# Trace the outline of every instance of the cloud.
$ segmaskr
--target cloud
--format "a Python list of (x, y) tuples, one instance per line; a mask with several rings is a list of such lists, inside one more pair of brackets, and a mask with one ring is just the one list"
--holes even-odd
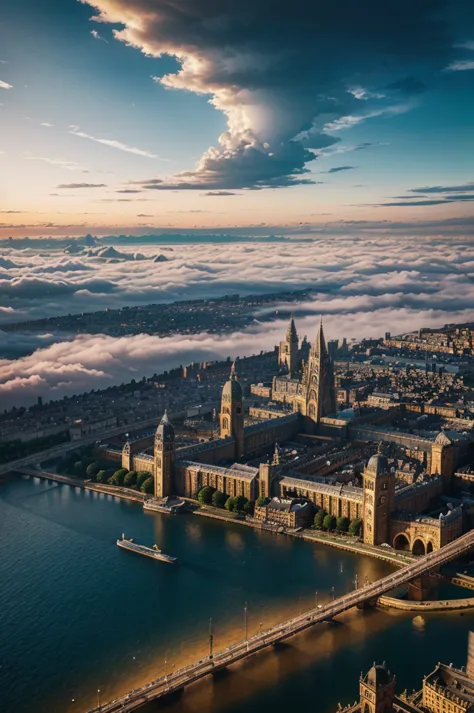
[(446, 70), (455, 72), (458, 71), (465, 71), (474, 70), (474, 60), (459, 60), (452, 63), (446, 67)]
[(84, 183), (79, 183), (61, 184), (56, 187), (59, 189), (72, 189), (93, 188), (99, 188), (106, 187), (106, 184), (96, 184), (88, 183), (82, 182)]
[(158, 160), (159, 156), (150, 152), (134, 147), (112, 139), (97, 138), (81, 131), (79, 131), (78, 127), (72, 127), (69, 132), (71, 135), (90, 140), (104, 145), (113, 148), (140, 156), (141, 156)]
[[(193, 189), (206, 190), (262, 189), (312, 183), (306, 172), (316, 149), (328, 144), (327, 133), (349, 128), (373, 116), (389, 116), (411, 107), (379, 107), (380, 98), (366, 95), (367, 113), (359, 115), (360, 100), (347, 91), (347, 87), (385, 86), (410, 73), (422, 74), (429, 81), (451, 60), (454, 38), (449, 23), (443, 17), (444, 6), (441, 0), (420, 0), (414, 4), (411, 0), (366, 0), (363, 12), (357, 11), (353, 0), (335, 0), (324, 5), (295, 0), (290, 8), (285, 0), (240, 0), (210, 0), (198, 3), (193, 0), (81, 0), (96, 9), (95, 20), (121, 27), (113, 30), (115, 38), (151, 57), (170, 55), (178, 60), (178, 71), (155, 78), (161, 85), (174, 90), (186, 90), (209, 98), (211, 104), (225, 116), (227, 129), (203, 155), (194, 170), (185, 171), (165, 180), (157, 190)], [(460, 0), (460, 13), (469, 16), (469, 1)], [(301, 135), (310, 132), (313, 145), (309, 145)]]
[(13, 88), (13, 85), (10, 84), (4, 81), (1, 81), (0, 79), (0, 88), (8, 90), (9, 89)]
[(108, 40), (101, 36), (97, 31), (98, 30), (93, 29), (90, 33), (95, 39), (108, 43)]
[(122, 190), (117, 190), (116, 193), (127, 194), (141, 193), (143, 191), (140, 189), (120, 189)]
[(48, 122), (41, 122), (40, 125), (47, 128), (51, 128), (55, 126), (54, 125)]
[(67, 161), (60, 158), (58, 159), (53, 159), (46, 157), (37, 156), (29, 154), (25, 154), (22, 156), (23, 160), (27, 160), (40, 161), (48, 163), (52, 165), (72, 171), (85, 171), (85, 169), (75, 162), (71, 161)]
[(216, 197), (221, 196), (219, 197), (228, 196), (233, 196), (242, 195), (231, 191), (209, 191), (204, 194), (206, 196), (212, 196)]
[(346, 165), (348, 166), (342, 166), (334, 167), (323, 173), (329, 173), (329, 174), (343, 171), (352, 170), (356, 168), (356, 167)]
[(466, 191), (470, 191), (474, 192), (474, 182), (469, 182), (467, 183), (458, 185), (440, 186), (428, 186), (409, 189), (408, 188), (408, 192), (415, 193), (457, 193)]
[(357, 99), (365, 101), (369, 99), (381, 99), (385, 98), (385, 94), (375, 93), (359, 86), (348, 89), (348, 92)]

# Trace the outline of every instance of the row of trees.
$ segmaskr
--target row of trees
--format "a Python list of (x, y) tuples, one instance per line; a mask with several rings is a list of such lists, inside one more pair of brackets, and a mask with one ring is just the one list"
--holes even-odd
[(246, 497), (242, 496), (229, 497), (228, 495), (210, 486), (204, 486), (199, 492), (197, 497), (199, 502), (203, 504), (211, 505), (218, 508), (225, 508), (230, 512), (250, 514), (253, 514), (255, 504), (254, 501), (249, 501)]
[(361, 533), (362, 520), (357, 518), (352, 520), (345, 516), (337, 517), (328, 513), (322, 509), (319, 509), (315, 515), (314, 520), (314, 528), (318, 530), (329, 531), (335, 531), (339, 533), (348, 533), (353, 536), (357, 536)]
[(110, 461), (109, 463), (95, 459), (90, 453), (84, 452), (78, 457), (77, 455), (71, 458), (60, 461), (57, 466), (58, 472), (64, 472), (71, 473), (77, 477), (84, 479), (88, 479), (94, 482), (120, 487), (124, 487), (145, 493), (153, 493), (154, 489), (154, 479), (150, 472), (146, 471), (129, 471), (123, 468), (110, 467)]

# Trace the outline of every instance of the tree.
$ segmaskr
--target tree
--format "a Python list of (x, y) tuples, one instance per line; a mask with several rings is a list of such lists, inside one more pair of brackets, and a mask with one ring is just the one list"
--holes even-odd
[(328, 514), (324, 516), (323, 525), (323, 529), (329, 531), (334, 530), (336, 525), (336, 517), (332, 515)]
[(361, 519), (357, 518), (358, 519), (354, 519), (350, 522), (349, 529), (349, 534), (353, 536), (359, 536), (361, 531), (362, 521)]
[(79, 460), (74, 463), (73, 470), (75, 476), (83, 478), (85, 476), (86, 472), (85, 463), (81, 460)]
[(229, 512), (233, 511), (234, 503), (234, 498), (232, 497), (228, 497), (225, 503), (225, 507)]
[(244, 496), (240, 495), (241, 496), (237, 496), (232, 500), (234, 500), (233, 505), (233, 511), (237, 513), (241, 512), (243, 510), (244, 506), (248, 501)]
[(106, 483), (108, 479), (108, 475), (106, 470), (99, 470), (99, 471), (96, 476), (96, 481), (99, 483)]
[(249, 515), (253, 515), (254, 511), (255, 503), (254, 501), (249, 501), (249, 500), (244, 504), (243, 508), (244, 512)]
[(199, 491), (197, 500), (202, 504), (211, 504), (213, 495), (215, 491), (214, 487), (209, 486), (205, 486)]
[(327, 514), (324, 510), (320, 509), (316, 513), (314, 517), (314, 528), (318, 530), (319, 530), (323, 529), (323, 525), (324, 519)]
[(214, 507), (223, 508), (225, 505), (227, 498), (226, 494), (220, 491), (217, 490), (213, 493), (212, 498), (212, 504)]
[(150, 477), (151, 477), (151, 473), (146, 471), (138, 471), (137, 474), (137, 486), (140, 488), (146, 480)]
[(87, 477), (93, 480), (95, 479), (100, 469), (100, 465), (99, 462), (95, 461), (88, 465), (86, 469), (86, 473)]
[(350, 523), (349, 518), (344, 516), (341, 516), (337, 518), (336, 525), (336, 531), (339, 532), (347, 532)]
[(115, 484), (118, 486), (122, 486), (124, 481), (124, 479), (128, 472), (126, 469), (120, 469), (116, 471), (115, 471), (111, 479), (114, 482), (111, 484)]
[(145, 480), (142, 484), (140, 488), (141, 492), (149, 494), (154, 492), (154, 478), (151, 476)]
[(137, 480), (137, 473), (134, 471), (130, 471), (125, 475), (124, 480), (124, 486), (126, 487), (130, 487), (136, 484)]
[(268, 503), (269, 502), (269, 498), (265, 498), (264, 496), (259, 496), (256, 501), (256, 503), (255, 503), (257, 507), (262, 507)]

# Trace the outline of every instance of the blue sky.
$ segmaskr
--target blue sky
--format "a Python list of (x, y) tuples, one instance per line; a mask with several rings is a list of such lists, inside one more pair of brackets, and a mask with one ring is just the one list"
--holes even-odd
[(356, 14), (349, 0), (315, 3), (260, 0), (177, 0), (172, 5), (161, 0), (20, 0), (11, 5), (0, 34), (0, 236), (126, 232), (137, 233), (170, 228), (195, 229), (258, 226), (262, 223), (288, 230), (302, 224), (319, 225), (338, 220), (436, 222), (473, 216), (474, 193), (474, 22), (468, 0), (363, 1)]

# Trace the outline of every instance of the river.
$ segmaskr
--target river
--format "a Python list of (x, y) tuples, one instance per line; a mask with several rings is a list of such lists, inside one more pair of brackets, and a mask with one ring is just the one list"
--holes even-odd
[[(143, 512), (142, 506), (106, 495), (25, 477), (0, 485), (0, 710), (4, 713), (80, 713), (119, 694), (207, 653), (210, 617), (212, 621), (215, 650), (244, 637), (244, 607), (247, 602), (249, 634), (313, 606), (316, 598), (321, 603), (352, 588), (357, 573), (360, 582), (376, 579), (391, 571), (390, 564), (291, 538), (195, 516), (172, 516)], [(180, 699), (165, 706), (169, 713), (259, 713), (263, 710), (285, 713), (290, 709), (328, 713), (356, 698), (359, 674), (376, 661), (386, 660), (396, 673), (401, 688), (415, 688), (438, 660), (464, 664), (467, 632), (474, 619), (469, 614), (427, 615), (423, 626), (416, 626), (411, 614), (376, 611), (352, 612), (342, 616), (337, 624), (321, 625), (212, 679), (207, 679), (187, 690)], [(179, 557), (179, 566), (166, 565), (119, 549), (114, 542), (123, 532), (142, 544), (158, 544), (166, 553)]]

